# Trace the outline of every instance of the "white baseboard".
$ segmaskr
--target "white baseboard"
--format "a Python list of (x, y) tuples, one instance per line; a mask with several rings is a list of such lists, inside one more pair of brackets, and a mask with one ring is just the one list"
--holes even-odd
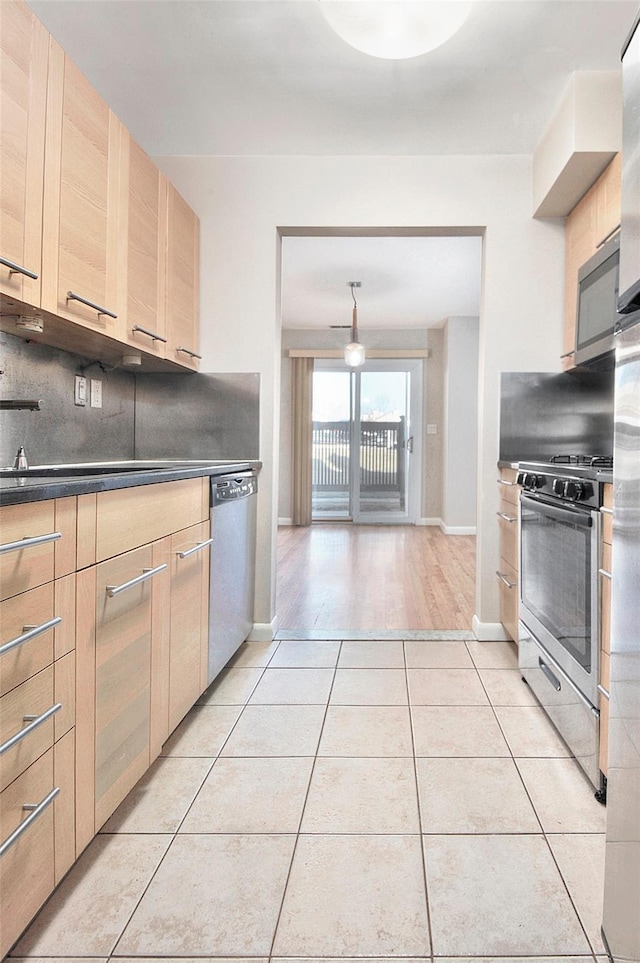
[(280, 518), (279, 516), (278, 521), (278, 526), (292, 526), (293, 524), (292, 518)]
[(472, 630), (478, 641), (488, 642), (493, 641), (511, 641), (511, 638), (504, 628), (503, 623), (487, 622), (481, 622), (475, 613), (472, 619)]
[(276, 615), (270, 623), (254, 623), (253, 627), (246, 641), (250, 643), (253, 642), (270, 642), (274, 640), (278, 627), (278, 618)]
[(442, 526), (442, 520), (439, 518), (423, 517), (418, 520), (416, 524), (422, 526)]
[(448, 526), (443, 523), (439, 526), (445, 535), (476, 535), (476, 526)]

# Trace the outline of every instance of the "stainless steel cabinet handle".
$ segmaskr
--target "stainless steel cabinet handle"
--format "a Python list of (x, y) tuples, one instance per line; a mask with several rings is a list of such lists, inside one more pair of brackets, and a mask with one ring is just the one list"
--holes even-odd
[(149, 337), (154, 341), (159, 341), (164, 343), (168, 342), (166, 338), (154, 332), (139, 325), (134, 325), (132, 329), (132, 334), (137, 332), (145, 335)]
[(62, 708), (62, 703), (57, 703), (38, 716), (25, 715), (24, 720), (30, 723), (17, 732), (4, 743), (0, 747), (0, 756), (13, 747), (33, 731), (50, 718)]
[(185, 551), (177, 552), (176, 555), (180, 558), (184, 559), (194, 554), (204, 548), (211, 545), (215, 539), (210, 538), (209, 539)]
[(609, 700), (610, 698), (610, 694), (605, 687), (600, 684), (598, 684), (597, 688), (600, 693)]
[(612, 574), (602, 568), (601, 567), (598, 571), (601, 576), (605, 577), (610, 580), (612, 579)]
[(516, 582), (512, 582), (500, 571), (496, 570), (496, 574), (499, 578), (509, 589), (513, 589), (517, 584)]
[(38, 626), (23, 626), (23, 634), (7, 642), (0, 646), (0, 656), (44, 633), (62, 622), (62, 617), (56, 617)]
[(178, 346), (176, 349), (177, 352), (181, 352), (186, 354), (193, 358), (200, 359), (202, 358), (202, 356), (183, 346)]
[(156, 568), (148, 569), (144, 569), (142, 574), (118, 586), (106, 585), (106, 592), (109, 597), (113, 597), (151, 578), (168, 567), (166, 562)]
[(560, 356), (561, 361), (562, 359), (574, 356), (575, 352), (575, 350), (571, 350), (571, 351), (565, 353)]
[(62, 538), (61, 533), (55, 532), (49, 534), (31, 537), (26, 537), (18, 541), (0, 545), (0, 555), (8, 552), (22, 550)]
[(118, 317), (115, 313), (71, 291), (67, 291), (66, 301), (77, 301), (94, 310), (100, 315), (105, 315), (115, 319)]
[(18, 274), (26, 276), (34, 280), (38, 280), (38, 274), (35, 273), (26, 268), (0, 256), (0, 264), (9, 268), (9, 275)]
[(502, 512), (496, 512), (497, 516), (510, 523), (517, 522), (517, 516), (515, 517), (510, 516)]
[(5, 840), (0, 845), (0, 858), (12, 847), (29, 827), (43, 812), (57, 796), (60, 792), (60, 788), (56, 787), (38, 804), (31, 804), (27, 803), (23, 805), (23, 810), (30, 810), (29, 814)]
[(613, 509), (608, 507), (602, 506), (600, 508), (600, 512), (605, 514), (612, 515), (613, 515)]
[(517, 483), (516, 482), (503, 479), (499, 478), (498, 480), (498, 484), (505, 486), (512, 487), (517, 487)]

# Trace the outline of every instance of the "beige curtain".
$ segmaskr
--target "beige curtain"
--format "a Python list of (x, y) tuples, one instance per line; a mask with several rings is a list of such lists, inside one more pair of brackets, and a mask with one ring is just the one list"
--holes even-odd
[(293, 411), (293, 470), (292, 519), (293, 525), (306, 526), (311, 524), (312, 517), (312, 377), (315, 359), (306, 357), (294, 357), (292, 361)]

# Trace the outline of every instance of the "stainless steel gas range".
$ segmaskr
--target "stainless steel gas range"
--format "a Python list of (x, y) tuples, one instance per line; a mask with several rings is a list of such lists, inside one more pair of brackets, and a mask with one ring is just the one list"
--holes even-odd
[(604, 483), (611, 480), (612, 460), (611, 456), (586, 456), (568, 455), (555, 457), (548, 463), (520, 463), (518, 481), (522, 488), (520, 499), (520, 540), (521, 562), (519, 665), (524, 677), (596, 789), (602, 789), (598, 760), (599, 736), (599, 700), (600, 594), (599, 589), (601, 509)]

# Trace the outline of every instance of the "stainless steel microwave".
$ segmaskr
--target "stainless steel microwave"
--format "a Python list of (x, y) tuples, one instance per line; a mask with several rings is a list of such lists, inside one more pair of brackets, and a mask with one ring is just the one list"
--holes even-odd
[(618, 235), (604, 244), (578, 271), (578, 288), (575, 347), (575, 365), (588, 365), (612, 353), (614, 348), (614, 332), (619, 319), (617, 310), (619, 278), (620, 242)]

